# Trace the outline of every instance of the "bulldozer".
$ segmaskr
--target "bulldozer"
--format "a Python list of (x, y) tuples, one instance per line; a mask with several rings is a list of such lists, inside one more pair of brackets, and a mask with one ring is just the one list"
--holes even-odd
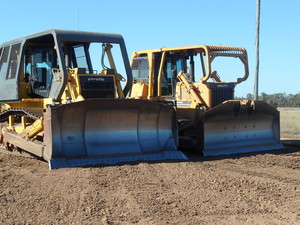
[[(49, 168), (53, 169), (101, 164), (110, 164), (142, 160), (187, 159), (185, 155), (177, 150), (178, 142), (178, 128), (175, 109), (171, 105), (152, 102), (139, 99), (129, 99), (125, 98), (131, 88), (133, 79), (125, 44), (123, 37), (119, 34), (58, 30), (52, 29), (22, 37), (3, 43), (0, 47), (0, 94), (1, 110), (0, 114), (1, 130), (0, 140), (3, 151), (11, 153), (17, 153), (24, 156), (32, 156), (43, 159), (49, 163)], [(126, 74), (125, 79), (119, 72)]]
[(282, 148), (280, 141), (280, 134), (279, 111), (265, 102), (257, 100), (234, 100), (234, 93), (235, 87), (247, 79), (249, 75), (247, 51), (243, 48), (237, 47), (206, 45), (196, 45), (184, 47), (164, 48), (132, 52), (131, 65), (133, 76), (133, 83), (130, 95), (131, 99), (142, 99), (157, 102), (172, 102), (176, 107), (179, 135), (179, 148), (197, 151), (205, 156), (222, 155), (269, 150)]

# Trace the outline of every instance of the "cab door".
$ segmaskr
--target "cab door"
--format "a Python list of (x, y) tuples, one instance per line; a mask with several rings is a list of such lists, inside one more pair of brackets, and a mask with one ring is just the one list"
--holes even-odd
[(184, 60), (182, 59), (177, 59), (174, 57), (170, 58), (167, 58), (165, 62), (164, 68), (162, 76), (162, 86), (161, 88), (162, 92), (162, 96), (169, 97), (175, 97), (176, 89), (176, 85), (178, 80), (177, 77), (178, 73), (182, 70), (184, 70)]

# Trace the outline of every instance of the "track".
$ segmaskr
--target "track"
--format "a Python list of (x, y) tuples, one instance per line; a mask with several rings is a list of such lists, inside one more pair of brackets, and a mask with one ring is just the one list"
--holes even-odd
[(300, 218), (300, 146), (296, 148), (258, 154), (246, 154), (223, 158), (219, 157), (204, 158), (196, 155), (190, 155), (191, 162), (138, 163), (130, 165), (121, 165), (106, 167), (82, 168), (63, 169), (55, 171), (49, 171), (45, 162), (33, 159), (4, 154), (0, 154), (0, 209), (0, 224), (7, 224), (158, 224), (299, 224)]

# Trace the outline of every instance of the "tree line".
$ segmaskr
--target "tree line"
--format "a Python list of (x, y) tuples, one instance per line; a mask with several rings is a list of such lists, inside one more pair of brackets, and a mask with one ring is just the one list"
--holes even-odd
[[(289, 94), (281, 93), (267, 94), (263, 92), (259, 95), (258, 99), (264, 101), (273, 106), (282, 107), (300, 107), (300, 92), (296, 94)], [(250, 93), (248, 93), (246, 97), (247, 98), (237, 98), (240, 99), (254, 99), (254, 96)]]

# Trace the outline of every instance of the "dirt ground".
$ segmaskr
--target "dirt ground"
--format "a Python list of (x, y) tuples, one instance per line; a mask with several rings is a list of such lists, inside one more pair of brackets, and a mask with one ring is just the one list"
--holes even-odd
[(4, 154), (0, 154), (0, 224), (126, 224), (158, 225), (165, 224), (300, 224), (300, 140), (284, 150), (264, 152), (255, 154), (246, 154), (224, 157), (204, 157), (188, 154), (191, 160), (187, 162), (165, 162), (147, 163), (143, 162), (103, 167), (83, 168), (72, 168), (49, 171), (47, 163), (39, 160)]

